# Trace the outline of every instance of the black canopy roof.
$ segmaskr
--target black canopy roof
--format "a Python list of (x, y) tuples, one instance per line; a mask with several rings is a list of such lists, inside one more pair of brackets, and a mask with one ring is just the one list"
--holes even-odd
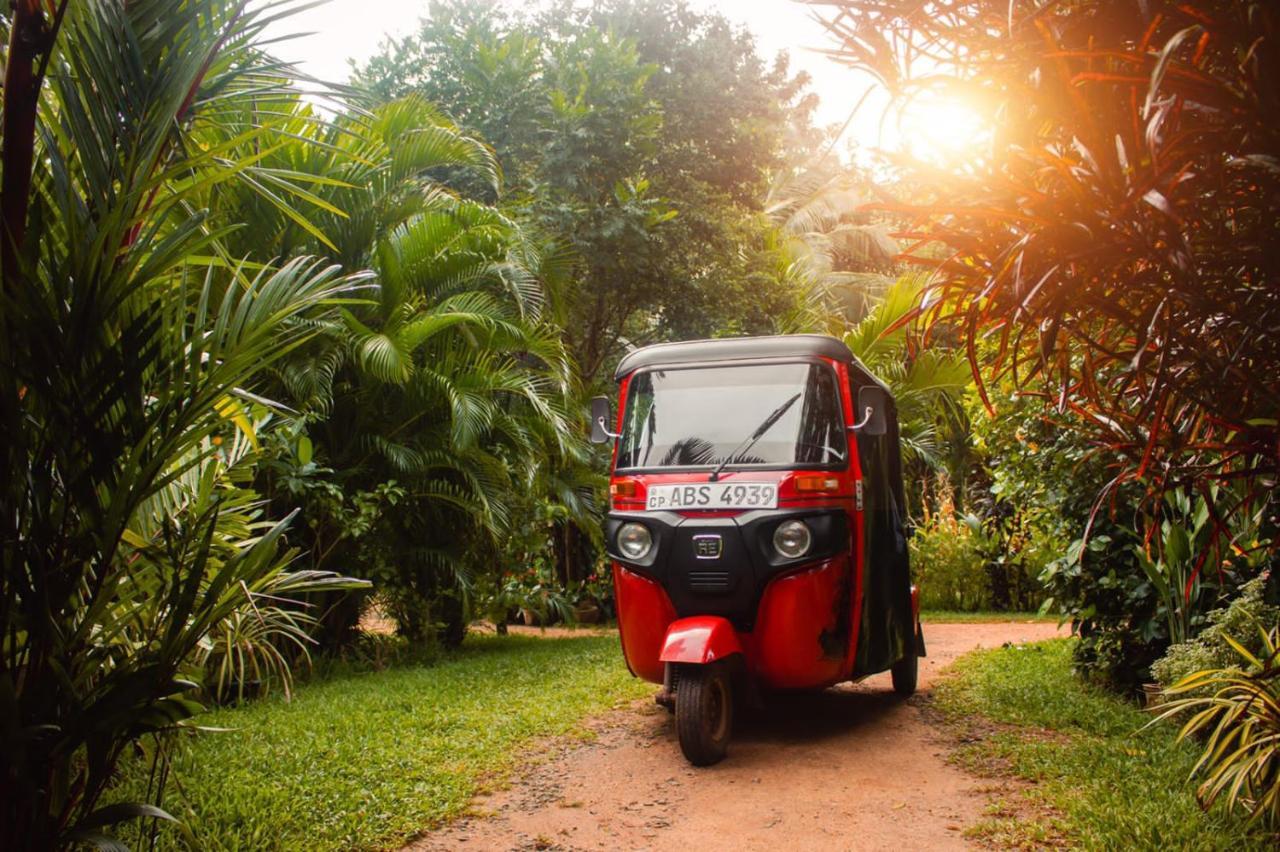
[(627, 354), (618, 365), (615, 375), (615, 381), (641, 368), (674, 366), (751, 360), (817, 356), (831, 358), (848, 364), (869, 380), (884, 387), (883, 383), (871, 375), (843, 342), (831, 336), (814, 334), (795, 334), (770, 336), (723, 338), (656, 344), (635, 350)]

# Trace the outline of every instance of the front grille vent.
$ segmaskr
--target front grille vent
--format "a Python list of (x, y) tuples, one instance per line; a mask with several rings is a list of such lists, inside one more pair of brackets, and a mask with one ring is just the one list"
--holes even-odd
[(730, 586), (730, 573), (726, 570), (702, 570), (689, 572), (687, 576), (690, 589), (695, 592), (706, 593), (723, 592), (728, 590)]

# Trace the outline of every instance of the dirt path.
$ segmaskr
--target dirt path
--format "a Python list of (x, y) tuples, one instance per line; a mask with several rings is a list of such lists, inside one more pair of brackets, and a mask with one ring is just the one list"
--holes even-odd
[[(713, 768), (694, 770), (681, 757), (670, 715), (655, 705), (644, 702), (599, 721), (594, 742), (562, 747), (512, 782), (509, 788), (475, 800), (475, 814), (418, 839), (410, 850), (665, 850), (690, 849), (779, 850), (901, 850), (967, 848), (961, 830), (979, 819), (984, 803), (979, 783), (945, 762), (944, 745), (914, 704), (894, 698), (886, 674), (824, 692), (772, 698), (767, 709), (737, 723), (728, 759)], [(958, 655), (976, 648), (1048, 638), (1058, 634), (1055, 624), (1004, 623), (925, 625), (929, 657), (921, 661), (921, 691)]]

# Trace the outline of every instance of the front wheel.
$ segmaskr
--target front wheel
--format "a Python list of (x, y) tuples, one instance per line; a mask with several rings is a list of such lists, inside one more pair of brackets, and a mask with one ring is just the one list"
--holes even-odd
[(918, 622), (907, 655), (893, 665), (891, 671), (893, 688), (896, 693), (904, 698), (913, 695), (917, 687), (919, 651), (919, 637), (920, 627)]
[(722, 665), (713, 664), (687, 667), (680, 672), (675, 695), (675, 722), (681, 749), (687, 760), (695, 766), (707, 766), (717, 763), (725, 757), (732, 728), (733, 704), (730, 678)]

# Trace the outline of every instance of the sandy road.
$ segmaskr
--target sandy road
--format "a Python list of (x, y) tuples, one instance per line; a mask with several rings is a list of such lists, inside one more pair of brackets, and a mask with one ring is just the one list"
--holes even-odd
[[(727, 760), (709, 769), (691, 769), (681, 756), (670, 715), (646, 701), (598, 721), (599, 736), (590, 743), (561, 746), (501, 791), (475, 800), (475, 815), (426, 835), (407, 848), (414, 850), (679, 850), (902, 850), (966, 849), (962, 829), (979, 819), (985, 800), (977, 790), (981, 783), (945, 762), (945, 746), (915, 704), (894, 697), (886, 674), (819, 693), (771, 698), (767, 709), (737, 723)], [(1058, 636), (1056, 625), (1040, 623), (924, 625), (929, 657), (921, 661), (921, 690), (926, 692), (940, 670), (961, 654), (976, 648)]]

